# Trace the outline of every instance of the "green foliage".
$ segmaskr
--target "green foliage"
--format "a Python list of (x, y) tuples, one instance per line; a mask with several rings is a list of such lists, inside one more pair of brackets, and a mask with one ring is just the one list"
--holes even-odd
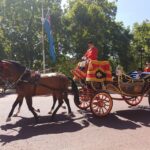
[[(41, 8), (42, 6), (41, 1), (37, 0), (5, 0), (5, 7), (1, 1), (1, 6), (5, 8), (1, 14), (1, 27), (3, 34), (3, 38), (5, 39), (6, 43), (3, 44), (3, 51), (5, 52), (9, 50), (9, 55), (6, 56), (2, 58), (4, 58), (17, 60), (30, 67), (33, 67), (33, 62), (36, 60), (42, 60), (41, 33), (42, 26), (41, 19)], [(44, 9), (45, 15), (49, 7), (46, 6), (49, 6), (51, 11), (52, 11), (51, 15), (51, 19), (54, 24), (53, 26), (53, 30), (55, 33), (59, 33), (60, 26), (59, 22), (61, 22), (60, 19), (61, 11), (60, 0), (50, 2), (49, 0), (45, 0), (44, 5)], [(49, 55), (48, 50), (47, 51), (48, 47), (46, 39), (45, 41), (45, 45), (46, 55)], [(57, 34), (55, 34), (55, 37), (57, 37)], [(6, 45), (7, 42), (7, 47)]]
[(98, 48), (99, 50), (99, 59), (102, 60), (108, 60), (110, 56), (112, 56), (111, 61), (114, 61), (113, 65), (117, 65), (117, 63), (121, 63), (125, 68), (126, 70), (129, 68), (131, 56), (130, 58), (130, 44), (132, 37), (132, 36), (129, 29), (124, 28), (123, 24), (115, 21), (116, 11), (117, 10), (116, 5), (114, 2), (109, 2), (106, 0), (70, 0), (69, 2), (69, 6), (66, 11), (64, 18), (64, 25), (69, 34), (68, 33), (67, 37), (69, 41), (68, 45), (69, 49), (67, 49), (69, 53), (77, 54), (74, 56), (77, 58), (81, 58), (87, 48), (87, 41), (89, 40), (93, 40)]
[[(116, 22), (115, 20), (117, 9), (115, 2), (110, 2), (107, 0), (68, 0), (68, 6), (62, 11), (61, 4), (61, 0), (44, 0), (44, 13), (45, 15), (50, 8), (51, 21), (57, 57), (57, 63), (52, 65), (50, 58), (48, 49), (49, 47), (46, 35), (45, 33), (45, 40), (46, 64), (47, 68), (53, 67), (55, 71), (59, 71), (64, 73), (70, 76), (70, 70), (75, 67), (75, 66), (87, 49), (87, 41), (92, 40), (94, 41), (96, 46), (99, 50), (99, 60), (110, 60), (112, 65), (113, 70), (118, 64), (123, 66), (126, 70), (130, 70), (134, 69), (138, 61), (137, 50), (142, 47), (145, 51), (144, 52), (144, 61), (149, 60), (149, 56), (150, 42), (149, 38), (150, 36), (150, 25), (149, 21), (145, 21), (142, 25), (136, 24), (134, 26), (133, 33), (131, 33), (129, 29), (124, 27), (121, 22)], [(31, 68), (42, 70), (42, 48), (41, 39), (42, 29), (41, 16), (42, 0), (5, 0), (5, 4), (3, 0), (0, 0), (0, 59), (13, 59), (19, 61), (23, 64)], [(58, 47), (58, 43), (62, 43), (62, 51), (63, 49), (61, 56)]]
[(71, 58), (64, 55), (60, 55), (59, 58), (58, 62), (55, 67), (55, 71), (61, 72), (68, 76), (72, 76), (71, 71), (72, 69), (76, 67), (77, 63), (77, 61), (76, 60)]
[(143, 63), (147, 62), (146, 61), (150, 62), (150, 21), (148, 20), (145, 21), (144, 20), (142, 24), (135, 23), (133, 29), (133, 40), (131, 45), (132, 47), (132, 55), (134, 56), (134, 60), (136, 65), (140, 66), (140, 57), (139, 57), (141, 52), (139, 51), (143, 50), (142, 54), (143, 56)]
[(69, 41), (68, 46), (68, 47), (71, 46), (68, 50), (69, 53), (75, 53), (77, 58), (80, 58), (83, 54), (87, 48), (87, 41), (91, 39), (95, 42), (100, 51), (101, 56), (106, 55), (107, 52), (102, 50), (105, 47), (108, 40), (109, 34), (108, 36), (109, 30), (109, 28), (111, 24), (111, 21), (114, 20), (115, 16), (116, 6), (112, 2), (111, 5), (106, 1), (101, 1), (101, 3), (98, 2), (100, 1), (90, 0), (91, 1), (83, 0), (70, 0), (69, 7), (68, 7), (64, 17), (64, 26), (65, 26), (68, 33), (67, 37)]

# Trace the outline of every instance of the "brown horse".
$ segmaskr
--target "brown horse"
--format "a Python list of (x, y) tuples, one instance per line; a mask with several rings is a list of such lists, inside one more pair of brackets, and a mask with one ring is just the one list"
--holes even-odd
[(25, 97), (29, 109), (32, 113), (33, 114), (36, 121), (38, 121), (38, 116), (35, 110), (32, 106), (32, 98), (33, 96), (46, 95), (52, 95), (56, 97), (58, 99), (59, 103), (59, 104), (55, 110), (52, 115), (53, 118), (61, 106), (63, 102), (63, 98), (66, 102), (69, 102), (68, 98), (68, 94), (69, 90), (68, 89), (69, 85), (69, 81), (71, 81), (72, 85), (72, 91), (74, 95), (74, 101), (77, 106), (80, 104), (79, 98), (79, 94), (78, 89), (75, 83), (72, 79), (67, 77), (63, 74), (59, 73), (51, 73), (51, 74), (40, 77), (38, 76), (32, 76), (32, 74), (30, 70), (20, 64), (13, 61), (3, 60), (4, 61), (0, 61), (0, 75), (3, 80), (7, 80), (8, 81), (16, 88), (16, 92), (18, 95), (16, 104), (12, 107), (15, 107), (18, 103), (20, 99), (21, 101), (23, 97)]

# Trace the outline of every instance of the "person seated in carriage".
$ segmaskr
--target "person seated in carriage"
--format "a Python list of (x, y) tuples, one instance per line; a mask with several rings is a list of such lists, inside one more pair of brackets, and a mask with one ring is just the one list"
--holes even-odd
[(88, 44), (88, 49), (82, 58), (82, 61), (78, 63), (79, 68), (82, 70), (86, 69), (86, 67), (88, 64), (90, 60), (97, 60), (98, 58), (98, 49), (97, 49), (92, 41), (89, 41)]
[(82, 61), (78, 63), (76, 68), (71, 71), (74, 76), (73, 80), (82, 80), (90, 82), (92, 81), (97, 82), (102, 82), (104, 80), (112, 80), (111, 71), (111, 67), (109, 61), (104, 61), (106, 60), (100, 61), (98, 59), (98, 49), (97, 49), (92, 41), (89, 41), (88, 44), (88, 49), (84, 55), (83, 54)]
[(98, 58), (98, 50), (95, 46), (93, 42), (94, 41), (88, 41), (88, 48), (86, 52), (81, 59), (82, 60), (78, 63), (76, 68), (75, 71), (73, 69), (72, 72), (74, 75), (76, 76), (74, 76), (74, 80), (78, 80), (78, 75), (76, 75), (75, 74), (78, 72), (78, 74), (79, 74), (83, 77), (84, 77), (87, 71), (89, 62), (92, 60), (97, 60)]
[(144, 69), (144, 72), (150, 72), (150, 63), (147, 62)]
[(128, 75), (134, 79), (138, 79), (143, 78), (141, 76), (143, 71), (142, 68), (138, 68), (138, 69), (134, 71), (129, 73)]

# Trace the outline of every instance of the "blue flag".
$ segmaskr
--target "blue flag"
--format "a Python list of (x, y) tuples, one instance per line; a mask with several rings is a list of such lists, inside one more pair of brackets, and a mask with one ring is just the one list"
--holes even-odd
[(52, 59), (52, 62), (55, 63), (56, 61), (56, 57), (54, 43), (52, 32), (51, 27), (50, 21), (47, 17), (44, 22), (44, 28), (48, 38), (49, 44), (49, 49), (50, 55)]

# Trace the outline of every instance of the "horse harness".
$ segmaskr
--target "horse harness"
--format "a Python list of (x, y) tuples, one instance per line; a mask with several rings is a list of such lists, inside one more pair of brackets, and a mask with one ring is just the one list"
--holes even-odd
[(32, 95), (36, 95), (37, 86), (41, 86), (53, 91), (63, 91), (60, 89), (56, 89), (49, 86), (41, 83), (39, 82), (41, 78), (41, 77), (40, 73), (34, 72), (29, 71), (31, 70), (25, 69), (25, 71), (23, 73), (15, 83), (16, 86), (22, 83), (28, 83), (34, 86), (34, 93), (33, 91), (34, 94)]
[[(11, 88), (15, 88), (21, 84), (22, 83), (28, 83), (34, 86), (34, 95), (35, 95), (37, 87), (37, 86), (41, 86), (51, 90), (54, 91), (63, 91), (63, 89), (59, 89), (53, 88), (47, 85), (43, 84), (39, 82), (41, 78), (41, 77), (40, 73), (39, 73), (35, 71), (33, 72), (25, 67), (24, 68), (21, 74), (18, 78), (17, 80), (13, 81), (12, 80), (10, 75), (9, 78), (5, 78), (5, 74), (3, 78), (0, 71), (0, 77), (2, 77), (4, 82), (7, 83), (8, 86), (7, 87)], [(3, 70), (4, 66), (0, 64), (0, 66)], [(8, 61), (11, 62), (13, 61)]]

